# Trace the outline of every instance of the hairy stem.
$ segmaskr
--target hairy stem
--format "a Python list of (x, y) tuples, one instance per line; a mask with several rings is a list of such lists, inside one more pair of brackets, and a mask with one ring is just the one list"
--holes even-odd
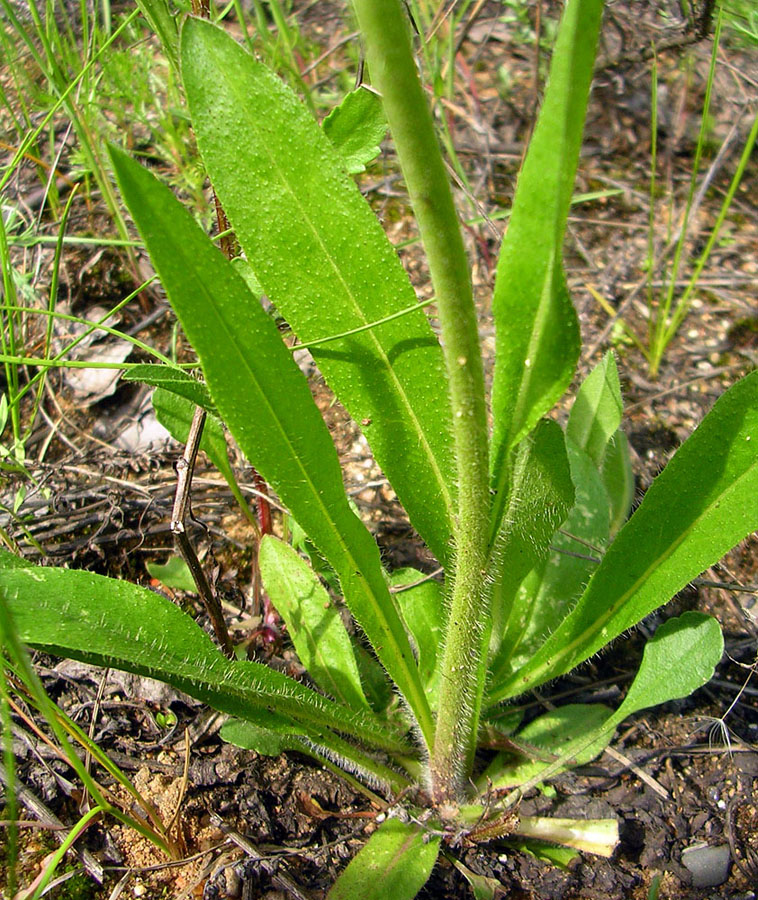
[(430, 765), (433, 796), (437, 804), (456, 802), (464, 792), (472, 770), (486, 670), (486, 649), (489, 638), (489, 603), (485, 574), (489, 521), (487, 422), (482, 365), (469, 269), (454, 203), (431, 116), (417, 73), (411, 46), (407, 20), (401, 0), (353, 0), (364, 37), (371, 81), (380, 92), (426, 252), (439, 312), (452, 408), (458, 484), (458, 506), (454, 530), (456, 564), (444, 653), (441, 691), (435, 739)]

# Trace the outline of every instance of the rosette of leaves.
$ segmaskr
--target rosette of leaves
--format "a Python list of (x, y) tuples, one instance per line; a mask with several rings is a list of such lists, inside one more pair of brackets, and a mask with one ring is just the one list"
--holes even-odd
[[(627, 522), (633, 493), (616, 362), (607, 355), (581, 385), (564, 431), (548, 416), (573, 378), (580, 347), (578, 326), (561, 265), (561, 249), (580, 145), (602, 8), (601, 0), (569, 0), (561, 24), (542, 110), (524, 163), (500, 256), (492, 305), (498, 334), (493, 394), (485, 395), (470, 276), (447, 178), (413, 59), (407, 20), (400, 0), (355, 0), (373, 86), (379, 91), (427, 252), (442, 335), (440, 342), (381, 226), (349, 174), (368, 162), (381, 138), (375, 103), (322, 130), (291, 90), (222, 30), (202, 20), (186, 19), (178, 46), (184, 85), (200, 152), (245, 256), (241, 264), (226, 260), (165, 185), (119, 150), (110, 151), (119, 187), (200, 364), (206, 388), (188, 387), (180, 373), (141, 373), (184, 401), (202, 405), (225, 426), (304, 532), (312, 559), (271, 535), (259, 547), (262, 579), (310, 679), (303, 683), (251, 661), (226, 659), (194, 621), (165, 598), (134, 585), (83, 572), (32, 567), (6, 555), (0, 577), (1, 623), (33, 647), (163, 679), (229, 715), (222, 736), (264, 754), (297, 750), (338, 771), (391, 811), (335, 885), (329, 897), (415, 897), (442, 851), (515, 837), (610, 855), (618, 837), (615, 820), (580, 822), (519, 816), (517, 800), (523, 791), (601, 753), (622, 720), (639, 709), (689, 694), (710, 678), (723, 650), (720, 630), (713, 618), (690, 612), (661, 626), (647, 646), (638, 675), (617, 710), (596, 704), (561, 707), (523, 725), (503, 704), (579, 666), (662, 604), (758, 526), (758, 375), (749, 375), (729, 389), (670, 461)], [(259, 299), (263, 292), (310, 352), (323, 377), (358, 424), (415, 528), (444, 568), (444, 585), (411, 570), (386, 573), (374, 540), (346, 497), (337, 454), (303, 375)], [(479, 897), (493, 887), (466, 870)]]

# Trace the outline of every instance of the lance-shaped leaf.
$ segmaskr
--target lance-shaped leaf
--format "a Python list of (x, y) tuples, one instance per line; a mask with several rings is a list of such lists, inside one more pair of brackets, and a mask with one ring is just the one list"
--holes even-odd
[(272, 602), (282, 617), (300, 660), (318, 686), (331, 696), (354, 708), (369, 707), (362, 689), (351, 641), (338, 611), (313, 571), (290, 546), (269, 535), (263, 537), (260, 547), (259, 562), (263, 584)]
[(340, 876), (327, 896), (327, 900), (388, 900), (413, 900), (429, 878), (438, 856), (440, 841), (438, 836), (433, 837), (419, 825), (394, 818), (386, 819)]
[(544, 102), (519, 179), (511, 216), (499, 258), (493, 304), (497, 335), (497, 351), (492, 402), (494, 423), (492, 457), (495, 521), (500, 519), (506, 499), (507, 458), (510, 451), (554, 405), (570, 383), (580, 346), (576, 315), (567, 290), (561, 261), (564, 230), (571, 198), (603, 5), (602, 0), (573, 0), (566, 5), (554, 53)]
[(497, 699), (510, 697), (569, 671), (672, 597), (678, 591), (758, 527), (758, 372), (753, 372), (731, 387), (721, 398), (651, 486), (637, 510), (620, 531), (572, 612), (526, 665), (507, 682)]
[(601, 478), (590, 457), (566, 438), (565, 442), (575, 493), (575, 502), (560, 531), (547, 538), (551, 551), (518, 586), (498, 656), (492, 661), (490, 687), (493, 697), (497, 696), (499, 683), (505, 680), (509, 671), (518, 668), (530, 659), (546, 638), (564, 619), (573, 606), (596, 567), (608, 537), (608, 497)]
[(445, 607), (440, 584), (428, 578), (421, 572), (411, 568), (403, 568), (391, 573), (391, 583), (396, 592), (395, 597), (406, 625), (413, 639), (417, 656), (419, 671), (432, 705), (436, 702), (440, 673), (439, 667), (446, 615)]
[(346, 603), (415, 716), (425, 737), (430, 741), (434, 725), (408, 639), (384, 579), (376, 543), (350, 507), (342, 483), (340, 465), (328, 431), (312, 398), (308, 384), (281, 339), (273, 319), (266, 314), (228, 260), (213, 245), (167, 187), (123, 153), (111, 147), (111, 155), (121, 190), (179, 319), (202, 364), (207, 385), (220, 414), (249, 460), (273, 487), (339, 576)]
[[(184, 25), (181, 42), (183, 79), (198, 143), (217, 194), (262, 287), (303, 343), (352, 331), (416, 305), (416, 296), (400, 263), (372, 211), (345, 171), (341, 156), (289, 88), (220, 29), (204, 21), (190, 18)], [(313, 357), (330, 386), (365, 434), (377, 460), (395, 489), (413, 524), (442, 563), (449, 560), (454, 474), (445, 372), (440, 346), (423, 311), (417, 310), (373, 328), (312, 347)]]
[(77, 570), (14, 567), (0, 569), (0, 602), (7, 606), (22, 641), (47, 652), (103, 666), (110, 666), (164, 681), (219, 710), (244, 718), (248, 712), (276, 710), (318, 732), (332, 729), (390, 750), (408, 749), (403, 739), (367, 711), (351, 711), (267, 666), (251, 662), (226, 659), (191, 618), (164, 596), (133, 584)]
[(613, 538), (627, 519), (633, 504), (635, 495), (635, 481), (631, 463), (629, 443), (625, 433), (619, 428), (611, 438), (607, 446), (602, 466), (602, 477), (610, 501), (610, 533)]
[[(252, 714), (246, 719), (230, 719), (221, 728), (220, 735), (225, 741), (246, 749), (251, 749), (263, 755), (278, 756), (287, 751), (297, 751), (312, 757), (344, 778), (351, 780), (347, 772), (354, 772), (360, 775), (363, 781), (389, 792), (396, 792), (408, 787), (410, 783), (406, 777), (375, 759), (356, 747), (332, 733), (316, 733), (304, 726), (275, 713)], [(333, 760), (339, 761), (339, 766), (334, 765)]]
[[(600, 755), (613, 737), (615, 726), (607, 724), (612, 711), (603, 704), (571, 704), (551, 710), (534, 720), (519, 732), (514, 741), (514, 751), (499, 752), (477, 781), (477, 789), (483, 794), (489, 789), (501, 790), (521, 785), (539, 776), (549, 763), (561, 756), (568, 756), (570, 761), (553, 774), (557, 774), (572, 765), (583, 765)], [(591, 744), (587, 744), (586, 737), (591, 732), (597, 736)]]
[[(546, 419), (539, 423), (532, 434), (524, 439), (514, 453), (509, 484), (509, 497), (498, 530), (494, 535), (488, 574), (493, 579), (491, 652), (497, 652), (506, 627), (511, 621), (514, 600), (520, 584), (531, 568), (547, 554), (551, 539), (571, 508), (575, 495), (563, 432), (557, 423)], [(517, 613), (515, 621), (521, 620)]]

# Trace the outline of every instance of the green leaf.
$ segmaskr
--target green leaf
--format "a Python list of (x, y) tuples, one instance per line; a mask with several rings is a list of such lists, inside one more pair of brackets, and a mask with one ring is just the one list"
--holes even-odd
[(532, 433), (521, 442), (514, 455), (512, 474), (508, 480), (510, 493), (498, 531), (495, 535), (489, 574), (493, 581), (492, 615), (493, 627), (491, 646), (493, 652), (499, 647), (518, 587), (532, 567), (547, 554), (553, 535), (568, 513), (574, 501), (575, 495), (563, 432), (555, 422), (543, 419)]
[(523, 841), (509, 841), (509, 845), (521, 853), (527, 853), (556, 867), (568, 871), (571, 863), (580, 858), (579, 852), (567, 847), (552, 846), (527, 840)]
[(132, 584), (76, 570), (32, 567), (0, 570), (0, 602), (8, 605), (21, 641), (54, 654), (152, 677), (170, 684), (217, 709), (243, 718), (258, 711), (272, 711), (292, 717), (317, 733), (330, 728), (387, 749), (409, 752), (405, 742), (367, 711), (350, 711), (269, 667), (252, 662), (227, 660), (194, 621), (164, 596)]
[[(514, 739), (515, 745), (523, 749), (525, 756), (534, 750), (531, 758), (516, 757), (512, 752), (499, 752), (478, 781), (477, 787), (483, 794), (489, 787), (500, 790), (516, 787), (540, 777), (540, 773), (559, 757), (566, 757), (566, 764), (550, 772), (550, 778), (570, 767), (585, 764), (598, 756), (611, 741), (616, 725), (610, 723), (611, 709), (601, 704), (571, 704), (550, 711), (537, 718), (519, 732)], [(586, 735), (594, 733), (594, 740), (588, 744)]]
[(518, 182), (509, 226), (501, 249), (493, 301), (497, 338), (497, 350), (492, 401), (494, 423), (492, 453), (493, 486), (497, 490), (495, 517), (500, 518), (498, 507), (505, 503), (504, 481), (508, 473), (505, 464), (511, 448), (529, 433), (539, 419), (548, 412), (570, 384), (579, 351), (580, 341), (576, 315), (567, 291), (561, 261), (563, 238), (578, 158), (603, 4), (602, 0), (579, 0), (567, 4), (554, 51), (544, 102)]
[(497, 879), (477, 874), (467, 867), (459, 860), (453, 857), (452, 861), (455, 866), (466, 879), (470, 886), (475, 900), (495, 900), (499, 893), (502, 894), (503, 887)]
[(166, 365), (141, 364), (127, 370), (121, 375), (122, 381), (135, 381), (162, 388), (167, 391), (185, 398), (210, 413), (216, 414), (215, 407), (206, 386), (201, 382), (192, 377), (183, 370)]
[(231, 262), (237, 273), (241, 275), (247, 285), (249, 290), (256, 298), (260, 299), (264, 293), (263, 289), (258, 281), (252, 268), (248, 260), (241, 257), (235, 257)]
[[(347, 772), (359, 774), (366, 781), (374, 785), (380, 785), (389, 792), (397, 792), (408, 788), (410, 783), (406, 777), (376, 760), (331, 732), (315, 732), (278, 714), (267, 711), (251, 714), (246, 720), (236, 719), (228, 720), (219, 731), (222, 739), (244, 749), (251, 749), (262, 755), (278, 756), (287, 751), (295, 751), (310, 756), (348, 780), (352, 781)], [(333, 761), (338, 761), (339, 769), (333, 765)]]
[(197, 589), (189, 568), (182, 558), (177, 556), (172, 556), (165, 564), (161, 564), (148, 561), (145, 565), (150, 575), (167, 587), (191, 593), (196, 593)]
[(395, 818), (385, 820), (340, 876), (327, 896), (327, 900), (388, 900), (413, 900), (429, 878), (438, 856), (440, 841), (439, 837), (430, 835), (413, 822), (404, 823)]
[(637, 711), (688, 696), (708, 682), (713, 676), (716, 665), (720, 662), (724, 647), (723, 636), (719, 624), (714, 618), (699, 612), (690, 611), (677, 618), (667, 621), (657, 629), (652, 639), (646, 644), (640, 669), (623, 702), (612, 718), (614, 726)]
[(437, 689), (439, 681), (438, 652), (442, 645), (446, 617), (440, 584), (431, 579), (417, 583), (425, 577), (423, 572), (410, 568), (404, 568), (394, 571), (389, 579), (393, 588), (415, 585), (394, 594), (403, 618), (415, 644), (419, 671), (432, 705), (436, 701)]
[[(304, 343), (363, 327), (416, 304), (416, 296), (396, 255), (369, 206), (345, 171), (342, 159), (293, 92), (220, 29), (197, 19), (188, 19), (182, 31), (183, 77), (198, 143), (215, 189), (264, 291)], [(377, 460), (395, 489), (413, 524), (441, 562), (449, 560), (454, 478), (450, 415), (447, 402), (430, 402), (430, 398), (446, 396), (446, 378), (440, 345), (421, 309), (371, 329), (312, 348), (312, 354), (324, 377), (356, 422), (360, 423)]]
[(601, 468), (609, 441), (620, 425), (623, 411), (623, 405), (617, 368), (613, 354), (610, 350), (602, 360), (590, 373), (581, 385), (571, 410), (566, 429), (566, 436), (589, 455), (599, 470)]
[(287, 751), (295, 750), (302, 751), (307, 748), (307, 743), (302, 737), (294, 723), (289, 723), (286, 731), (277, 728), (260, 726), (248, 721), (237, 719), (230, 719), (222, 725), (218, 735), (226, 742), (243, 749), (253, 750), (260, 755), (274, 757), (279, 756)]
[(284, 620), (299, 658), (315, 682), (329, 695), (354, 708), (368, 707), (368, 703), (362, 691), (358, 669), (350, 639), (337, 609), (311, 569), (290, 546), (269, 535), (263, 537), (260, 545), (259, 562), (263, 584), (272, 602)]
[(490, 694), (493, 701), (500, 696), (500, 684), (507, 679), (507, 673), (523, 666), (563, 620), (575, 603), (598, 564), (596, 558), (608, 540), (608, 498), (601, 478), (590, 457), (566, 439), (565, 444), (575, 491), (575, 503), (559, 532), (552, 535), (551, 552), (521, 583), (516, 593), (499, 653), (491, 665)]
[(602, 477), (610, 500), (610, 533), (613, 537), (623, 525), (629, 515), (635, 496), (635, 481), (630, 458), (629, 442), (623, 431), (618, 430), (611, 438), (608, 444), (602, 467)]
[(359, 88), (347, 94), (339, 105), (331, 111), (322, 123), (323, 130), (336, 149), (341, 155), (346, 169), (351, 176), (365, 171), (366, 164), (376, 158), (381, 151), (380, 145), (387, 131), (387, 126), (380, 97), (363, 84)]
[(616, 711), (608, 716), (606, 707), (569, 706), (547, 713), (518, 733), (517, 740), (550, 749), (552, 759), (535, 764), (511, 765), (506, 754), (498, 755), (482, 778), (480, 789), (491, 783), (505, 788), (517, 782), (526, 788), (545, 778), (551, 778), (567, 767), (584, 763), (592, 759), (608, 745), (616, 727), (630, 715), (642, 709), (687, 696), (710, 680), (723, 652), (723, 639), (719, 625), (713, 618), (699, 612), (688, 612), (679, 618), (671, 620), (660, 627), (653, 638), (646, 646), (641, 667), (624, 701)]
[(35, 566), (31, 562), (13, 553), (2, 548), (0, 548), (0, 570), (14, 568), (32, 568)]
[(373, 539), (349, 506), (334, 445), (311, 395), (308, 384), (281, 339), (274, 320), (266, 314), (228, 260), (213, 245), (167, 187), (123, 153), (111, 147), (114, 169), (123, 195), (186, 334), (199, 356), (210, 392), (221, 415), (248, 459), (275, 490), (338, 574), (346, 603), (415, 716), (427, 741), (432, 739), (433, 722), (408, 639), (383, 577), (378, 549)]
[(529, 662), (498, 696), (502, 700), (567, 672), (656, 609), (758, 527), (758, 371), (743, 378), (721, 396), (705, 419), (678, 451), (652, 485), (638, 508), (617, 536), (573, 611)]
[(384, 670), (377, 661), (375, 656), (368, 650), (358, 638), (354, 638), (353, 649), (360, 676), (362, 686), (366, 697), (372, 709), (378, 712), (385, 712), (396, 697), (393, 688)]

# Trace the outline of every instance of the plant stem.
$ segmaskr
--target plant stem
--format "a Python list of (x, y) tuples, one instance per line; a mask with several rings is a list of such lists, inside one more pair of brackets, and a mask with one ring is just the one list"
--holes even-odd
[(444, 652), (438, 718), (430, 765), (433, 797), (437, 805), (455, 803), (466, 789), (473, 764), (486, 670), (486, 650), (489, 638), (489, 601), (485, 575), (489, 525), (488, 456), (487, 420), (482, 365), (469, 269), (455, 207), (428, 106), (416, 70), (405, 13), (400, 0), (353, 0), (363, 35), (372, 82), (382, 95), (385, 110), (426, 251), (439, 312), (451, 401), (458, 484), (458, 508), (454, 528), (456, 564)]

